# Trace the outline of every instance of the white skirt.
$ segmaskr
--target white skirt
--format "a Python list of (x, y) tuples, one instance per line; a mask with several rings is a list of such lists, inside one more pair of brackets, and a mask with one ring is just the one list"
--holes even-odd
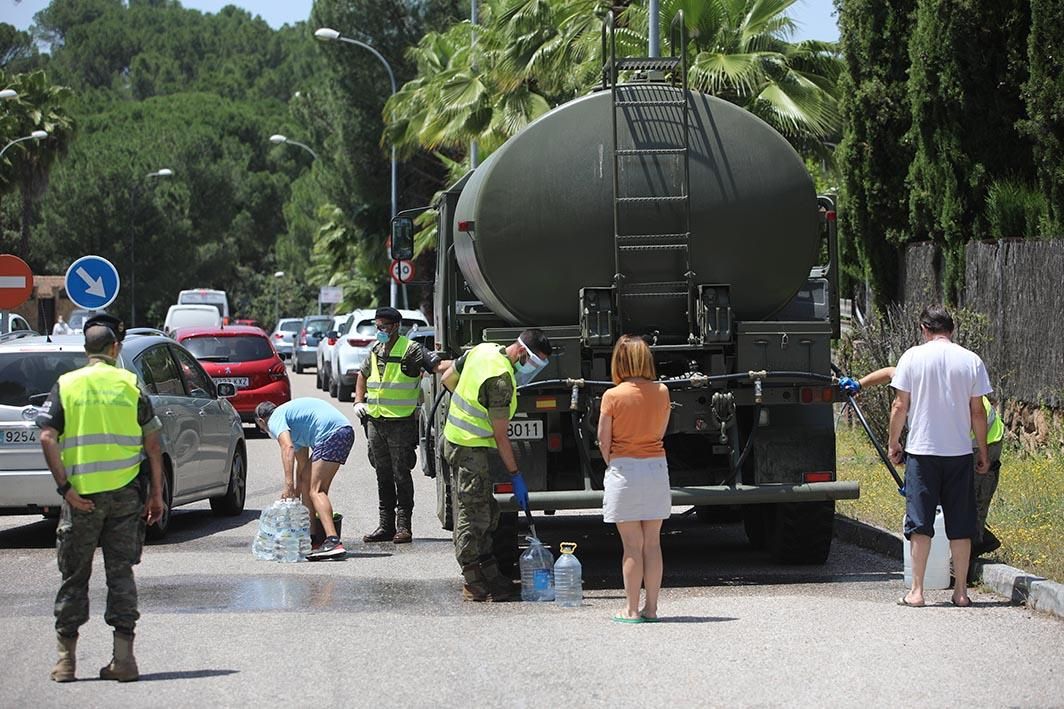
[(667, 519), (671, 513), (671, 492), (666, 458), (641, 458), (619, 457), (612, 460), (604, 474), (603, 518), (606, 523)]

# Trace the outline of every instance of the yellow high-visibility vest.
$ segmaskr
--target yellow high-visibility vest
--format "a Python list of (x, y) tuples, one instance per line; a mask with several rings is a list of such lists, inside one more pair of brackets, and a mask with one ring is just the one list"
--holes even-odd
[(366, 401), (370, 415), (376, 418), (403, 418), (411, 416), (417, 408), (420, 389), (420, 376), (410, 377), (402, 372), (401, 363), (413, 341), (400, 335), (387, 357), (383, 358), (385, 365), (382, 379), (378, 366), (378, 359), (375, 352), (371, 352), (370, 375), (367, 381)]
[(59, 440), (62, 460), (71, 485), (76, 492), (83, 495), (120, 489), (130, 483), (137, 475), (143, 457), (143, 435), (138, 419), (139, 391), (136, 374), (100, 361), (61, 376), (58, 381), (64, 420), (64, 430)]
[[(996, 443), (1002, 440), (1004, 435), (1004, 425), (1002, 420), (995, 410), (986, 396), (982, 396), (982, 402), (987, 418), (987, 445)], [(974, 431), (970, 434), (974, 443)]]
[(511, 362), (500, 350), (497, 344), (483, 343), (470, 350), (466, 357), (457, 387), (451, 397), (444, 434), (445, 439), (458, 446), (497, 448), (490, 417), (487, 410), (479, 401), (480, 387), (487, 379), (507, 374), (515, 390), (509, 405), (509, 418), (513, 417), (517, 407), (516, 380)]

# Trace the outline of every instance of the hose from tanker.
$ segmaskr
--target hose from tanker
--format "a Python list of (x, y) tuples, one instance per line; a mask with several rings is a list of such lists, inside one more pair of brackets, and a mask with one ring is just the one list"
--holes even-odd
[[(899, 476), (895, 468), (891, 463), (887, 452), (883, 449), (882, 445), (875, 436), (856, 401), (855, 397), (851, 394), (847, 393), (847, 404), (852, 407), (864, 429), (870, 441), (877, 451), (878, 455), (897, 485), (899, 494), (905, 496), (905, 489), (904, 482)], [(831, 362), (831, 367), (835, 374), (840, 377), (844, 374), (841, 369)]]

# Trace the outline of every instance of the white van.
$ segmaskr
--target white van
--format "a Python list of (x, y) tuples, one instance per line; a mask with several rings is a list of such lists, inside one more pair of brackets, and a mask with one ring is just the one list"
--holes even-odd
[(229, 323), (230, 313), (229, 306), (226, 292), (221, 290), (199, 289), (181, 290), (176, 304), (183, 305), (209, 305), (216, 308), (225, 323)]
[(172, 305), (169, 309), (164, 324), (163, 330), (167, 335), (177, 328), (188, 327), (222, 327), (222, 316), (217, 308), (212, 305)]

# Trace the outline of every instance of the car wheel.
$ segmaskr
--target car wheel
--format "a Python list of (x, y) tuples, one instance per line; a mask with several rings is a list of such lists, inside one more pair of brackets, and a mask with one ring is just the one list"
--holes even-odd
[(320, 366), (319, 366), (316, 371), (315, 381), (315, 385), (318, 390), (323, 390), (323, 381), (322, 374)]
[(232, 516), (240, 515), (244, 509), (246, 493), (246, 477), (247, 473), (243, 449), (238, 447), (232, 460), (228, 488), (224, 495), (213, 497), (209, 499), (212, 512), (217, 515)]
[(353, 388), (345, 385), (340, 381), (337, 387), (337, 397), (340, 402), (349, 402), (353, 400)]
[(337, 386), (338, 382), (334, 379), (330, 379), (328, 386), (328, 391), (329, 395), (333, 398), (338, 398), (338, 393)]
[(303, 373), (303, 367), (298, 357), (299, 356), (293, 356), (293, 371), (298, 374)]
[(172, 519), (172, 490), (171, 473), (169, 465), (164, 467), (162, 479), (163, 512), (159, 520), (146, 528), (146, 538), (153, 541), (161, 540), (166, 536)]

